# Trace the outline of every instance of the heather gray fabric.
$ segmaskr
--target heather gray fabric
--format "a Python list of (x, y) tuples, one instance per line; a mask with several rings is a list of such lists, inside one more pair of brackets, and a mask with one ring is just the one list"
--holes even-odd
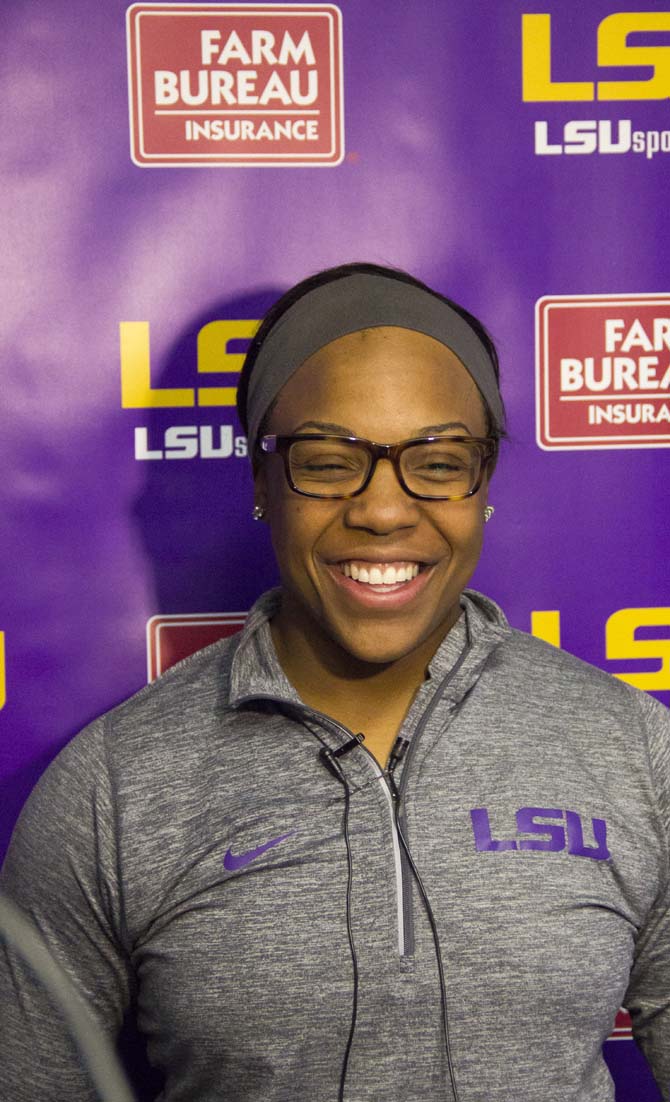
[[(318, 758), (322, 743), (335, 749), (349, 735), (302, 705), (277, 664), (266, 622), (277, 600), (271, 593), (256, 605), (241, 636), (213, 646), (182, 663), (74, 739), (42, 778), (19, 822), (2, 875), (2, 888), (35, 919), (53, 952), (113, 1033), (133, 1001), (153, 1062), (167, 1074), (162, 1102), (336, 1102), (351, 1012), (352, 970), (346, 927), (347, 862), (343, 836), (344, 788)], [(464, 596), (465, 615), (440, 648), (402, 729), (412, 741), (400, 775), (407, 835), (435, 913), (448, 987), (451, 1045), (460, 1102), (611, 1102), (615, 1095), (600, 1049), (624, 996), (666, 1101), (670, 1098), (670, 937), (668, 853), (670, 728), (667, 711), (652, 699), (538, 640), (511, 630), (495, 605), (471, 591)], [(412, 928), (401, 958), (392, 823), (387, 794), (370, 755), (360, 747), (340, 759), (351, 789), (350, 828), (353, 862), (352, 922), (360, 971), (359, 1014), (345, 1094), (346, 1102), (454, 1102), (446, 1077), (435, 952), (428, 921), (415, 889), (405, 901)], [(0, 960), (0, 1095), (11, 1102), (93, 1102), (94, 1096), (55, 1014), (17, 960)]]
[(268, 409), (285, 384), (301, 364), (317, 351), (335, 339), (356, 331), (384, 326), (395, 326), (424, 333), (452, 350), (472, 377), (489, 408), (494, 424), (502, 430), (504, 417), (501, 398), (493, 364), (486, 349), (471, 326), (454, 310), (434, 295), (406, 282), (379, 275), (358, 273), (334, 280), (307, 293), (285, 312), (271, 329), (260, 350), (250, 377), (247, 402), (249, 454), (253, 455), (259, 428)]

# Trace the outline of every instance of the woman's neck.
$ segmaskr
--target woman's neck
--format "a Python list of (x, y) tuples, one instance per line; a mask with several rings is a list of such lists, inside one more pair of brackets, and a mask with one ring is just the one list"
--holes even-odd
[(444, 635), (444, 631), (435, 637), (430, 636), (412, 651), (394, 661), (381, 664), (361, 661), (349, 653), (312, 621), (309, 625), (303, 625), (282, 609), (270, 624), (274, 643), (281, 666), (306, 705), (326, 715), (355, 733), (363, 732), (366, 745), (383, 767), (405, 716), (420, 686), (426, 678), (428, 665)]

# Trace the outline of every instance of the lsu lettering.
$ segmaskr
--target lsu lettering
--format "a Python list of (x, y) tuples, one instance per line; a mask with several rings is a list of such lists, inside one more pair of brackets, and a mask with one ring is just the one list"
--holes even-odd
[(629, 45), (628, 36), (637, 33), (670, 32), (670, 11), (655, 12), (616, 12), (604, 18), (597, 28), (597, 59), (599, 67), (649, 67), (652, 71), (648, 78), (633, 80), (578, 80), (558, 81), (552, 80), (551, 14), (523, 14), (522, 19), (522, 69), (523, 101), (528, 102), (564, 102), (665, 100), (670, 97), (670, 45)]
[[(658, 664), (657, 669), (635, 672), (611, 671), (615, 677), (645, 691), (656, 693), (670, 691), (670, 638), (660, 635), (656, 638), (636, 638), (637, 629), (659, 628), (661, 632), (670, 630), (670, 607), (633, 608), (618, 609), (609, 617), (605, 625), (605, 656), (608, 661), (645, 660), (655, 660)], [(561, 636), (561, 613), (557, 610), (531, 612), (531, 634), (556, 646), (560, 646)]]
[(569, 855), (606, 861), (611, 855), (607, 843), (607, 827), (605, 819), (591, 818), (590, 827), (585, 830), (581, 815), (574, 811), (535, 807), (522, 807), (516, 813), (517, 837), (498, 839), (493, 837), (488, 808), (472, 808), (470, 812), (476, 849), (481, 852), (527, 851), (550, 852), (559, 852), (567, 849)]
[[(126, 409), (208, 407), (234, 407), (236, 400), (236, 385), (172, 387), (153, 387), (151, 377), (150, 346), (150, 327), (148, 322), (120, 322), (121, 400), (122, 407)], [(197, 373), (202, 374), (215, 374), (240, 373), (245, 354), (227, 350), (232, 341), (251, 340), (258, 326), (258, 320), (215, 320), (202, 327), (197, 336)]]
[(670, 690), (670, 638), (644, 639), (636, 639), (636, 628), (654, 627), (667, 628), (670, 624), (670, 607), (661, 608), (624, 608), (612, 614), (606, 622), (606, 657), (613, 660), (630, 659), (655, 659), (661, 662), (656, 670), (641, 672), (615, 673), (614, 676), (640, 689), (652, 692)]

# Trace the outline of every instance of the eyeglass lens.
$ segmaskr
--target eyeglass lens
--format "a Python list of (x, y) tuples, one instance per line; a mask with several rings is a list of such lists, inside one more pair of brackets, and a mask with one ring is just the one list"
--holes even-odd
[[(370, 454), (364, 446), (335, 437), (327, 439), (294, 441), (289, 450), (289, 462), (292, 479), (297, 489), (306, 493), (321, 496), (336, 496), (352, 494), (362, 487), (368, 475), (372, 461)], [(430, 443), (411, 444), (404, 449), (400, 458), (400, 469), (407, 488), (413, 493), (430, 498), (457, 497), (468, 494), (476, 483), (481, 468), (481, 452), (474, 446), (444, 438)]]

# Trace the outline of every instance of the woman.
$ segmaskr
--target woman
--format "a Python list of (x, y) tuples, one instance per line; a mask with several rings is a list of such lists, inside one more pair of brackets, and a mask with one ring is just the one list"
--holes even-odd
[[(517, 1102), (548, 1098), (604, 1102), (614, 1093), (600, 1050), (624, 997), (665, 1098), (670, 1097), (668, 904), (669, 730), (667, 713), (657, 702), (546, 644), (512, 630), (493, 602), (465, 588), (479, 558), (490, 481), (503, 428), (495, 350), (476, 319), (407, 275), (370, 265), (354, 265), (322, 273), (291, 290), (270, 313), (251, 346), (240, 385), (240, 407), (256, 469), (255, 517), (269, 523), (282, 587), (258, 600), (241, 635), (195, 655), (92, 726), (68, 746), (43, 778), (18, 824), (2, 884), (37, 920), (55, 954), (113, 1032), (132, 1005), (152, 1061), (165, 1075), (165, 1102), (181, 1099)], [(4, 976), (1, 1074), (14, 1100), (94, 1097), (59, 1026), (17, 961)]]

